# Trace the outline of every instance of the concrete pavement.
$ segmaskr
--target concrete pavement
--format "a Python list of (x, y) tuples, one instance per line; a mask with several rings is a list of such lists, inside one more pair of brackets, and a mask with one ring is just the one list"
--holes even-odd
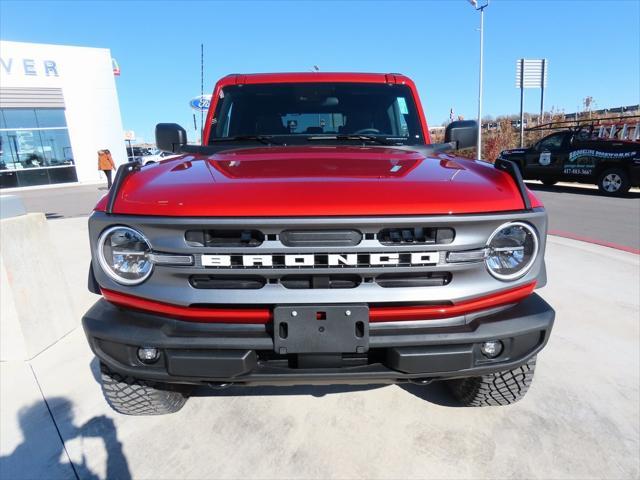
[[(113, 413), (105, 403), (96, 380), (97, 366), (79, 328), (27, 363), (2, 363), (0, 438), (0, 478), (480, 478), (637, 478), (640, 474), (640, 256), (556, 237), (550, 237), (547, 256), (549, 284), (539, 293), (557, 309), (557, 321), (548, 346), (539, 356), (535, 381), (525, 400), (512, 406), (475, 409), (456, 408), (440, 384), (430, 386), (234, 388), (217, 392), (202, 390), (177, 414), (160, 417), (127, 417)], [(89, 262), (85, 218), (50, 222), (53, 241), (60, 246), (72, 244), (74, 248), (57, 249), (60, 255), (75, 254), (66, 259), (65, 278), (74, 291), (77, 318), (97, 298), (86, 291), (86, 268)]]
[(587, 238), (598, 242), (615, 244), (636, 251), (640, 251), (640, 193), (639, 189), (634, 189), (624, 197), (608, 197), (601, 195), (595, 186), (565, 183), (549, 187), (536, 182), (527, 182), (528, 187), (541, 199), (549, 215), (549, 231), (578, 239)]
[(10, 194), (20, 197), (28, 212), (43, 212), (50, 219), (54, 219), (84, 216), (90, 214), (99, 199), (108, 192), (106, 184), (83, 184), (71, 186), (27, 189), (13, 189)]

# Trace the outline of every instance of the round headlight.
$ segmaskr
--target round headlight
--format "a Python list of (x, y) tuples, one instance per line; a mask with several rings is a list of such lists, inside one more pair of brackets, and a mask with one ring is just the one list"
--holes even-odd
[(100, 265), (106, 274), (117, 282), (126, 285), (135, 285), (143, 282), (151, 273), (153, 265), (150, 259), (151, 247), (148, 241), (140, 232), (124, 226), (115, 226), (104, 231), (98, 241), (97, 253)]
[(513, 280), (524, 276), (532, 266), (538, 254), (539, 244), (536, 231), (531, 225), (521, 222), (512, 222), (500, 226), (490, 237), (487, 245), (488, 253), (485, 262), (490, 273), (495, 277), (501, 280)]

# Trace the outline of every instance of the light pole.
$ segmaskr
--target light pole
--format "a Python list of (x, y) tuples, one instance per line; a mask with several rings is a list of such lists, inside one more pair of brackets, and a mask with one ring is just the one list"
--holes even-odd
[(482, 108), (483, 86), (483, 38), (484, 16), (484, 10), (489, 4), (489, 0), (486, 0), (486, 3), (479, 5), (478, 0), (468, 0), (476, 10), (480, 12), (480, 49), (479, 72), (479, 82), (478, 105), (478, 115), (477, 119), (478, 125), (477, 150), (477, 159), (481, 159), (482, 153), (481, 149), (482, 143)]

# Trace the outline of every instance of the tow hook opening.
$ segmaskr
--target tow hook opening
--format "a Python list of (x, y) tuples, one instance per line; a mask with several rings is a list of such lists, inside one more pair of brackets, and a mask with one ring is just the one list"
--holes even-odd
[(230, 382), (229, 383), (225, 382), (207, 382), (207, 386), (208, 386), (213, 389), (217, 390), (221, 390), (229, 387), (234, 384)]
[(409, 383), (410, 383), (423, 386), (428, 385), (433, 382), (433, 379), (429, 378), (415, 378), (413, 379), (409, 379)]

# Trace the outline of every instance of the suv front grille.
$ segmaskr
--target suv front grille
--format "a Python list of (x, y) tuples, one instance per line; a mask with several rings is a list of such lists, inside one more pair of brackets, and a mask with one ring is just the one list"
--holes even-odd
[(192, 275), (189, 280), (191, 285), (192, 286), (197, 289), (259, 289), (265, 286), (267, 282), (266, 278), (259, 276), (226, 276), (204, 275)]
[(378, 275), (375, 279), (376, 283), (383, 288), (399, 288), (420, 287), (443, 286), (448, 284), (451, 280), (452, 276), (450, 272), (426, 272), (424, 273), (407, 273), (398, 274), (394, 273)]
[(261, 245), (265, 239), (265, 235), (261, 232), (257, 230), (231, 230), (213, 229), (211, 230), (190, 230), (185, 232), (185, 239), (188, 245), (192, 247), (256, 247)]
[(280, 240), (282, 244), (288, 247), (323, 247), (346, 246), (357, 246), (361, 241), (363, 236), (362, 233), (356, 230), (285, 230), (280, 235)]
[(389, 246), (400, 245), (421, 245), (444, 244), (452, 243), (455, 237), (455, 229), (442, 227), (424, 227), (406, 226), (408, 227), (386, 228), (376, 232), (370, 232), (364, 233), (356, 229), (296, 230), (284, 230), (276, 234), (266, 234), (259, 230), (253, 229), (215, 229), (189, 230), (185, 232), (185, 239), (188, 246), (193, 247), (259, 247), (265, 240), (278, 241), (285, 247), (300, 247), (304, 248), (323, 247), (354, 247), (360, 244), (363, 239), (370, 240), (377, 240), (380, 244)]
[(378, 241), (384, 245), (422, 244), (447, 244), (453, 242), (455, 234), (454, 230), (450, 228), (435, 228), (413, 227), (402, 227), (400, 228), (389, 228), (381, 230), (378, 234)]
[(280, 278), (280, 284), (289, 289), (320, 289), (318, 288), (330, 289), (355, 288), (362, 282), (362, 278), (358, 275), (288, 275)]
[(398, 288), (444, 286), (450, 282), (452, 276), (450, 272), (425, 272), (423, 273), (404, 273), (382, 274), (372, 277), (366, 277), (354, 274), (306, 275), (285, 275), (281, 277), (273, 277), (269, 278), (258, 275), (192, 275), (189, 279), (190, 285), (197, 289), (221, 290), (229, 289), (253, 290), (262, 288), (268, 284), (279, 284), (288, 289), (344, 289), (355, 288), (363, 283), (375, 283), (384, 288)]
[[(423, 303), (449, 301), (456, 302), (505, 288), (505, 284), (489, 275), (483, 258), (467, 261), (447, 262), (448, 253), (481, 250), (496, 229), (510, 220), (528, 222), (539, 232), (546, 232), (546, 214), (542, 209), (529, 212), (514, 212), (468, 215), (421, 216), (253, 218), (132, 216), (94, 212), (89, 223), (94, 252), (101, 232), (113, 225), (127, 225), (143, 233), (148, 239), (154, 254), (193, 260), (188, 263), (155, 263), (152, 274), (132, 292), (147, 299), (178, 305), (293, 305), (354, 303), (375, 304)], [(98, 267), (94, 273), (101, 287), (129, 294), (133, 289), (115, 283)], [(543, 267), (543, 259), (541, 254), (529, 273), (511, 284), (515, 287), (538, 278)], [(544, 252), (544, 236), (540, 236), (540, 250)]]

